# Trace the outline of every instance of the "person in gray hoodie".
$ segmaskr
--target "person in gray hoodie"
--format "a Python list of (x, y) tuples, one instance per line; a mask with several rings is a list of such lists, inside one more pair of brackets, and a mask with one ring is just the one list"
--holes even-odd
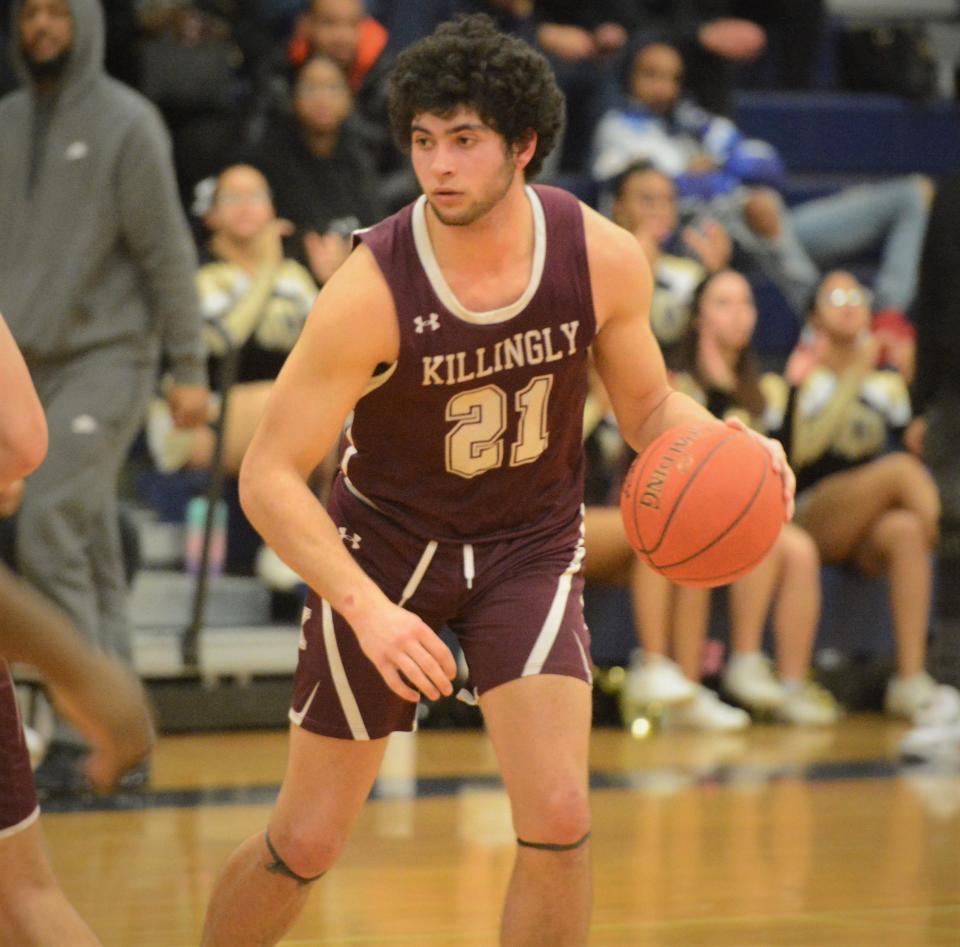
[[(138, 93), (108, 77), (103, 69), (104, 23), (98, 0), (19, 0), (12, 5), (12, 60), (22, 85), (0, 101), (0, 307), (27, 361), (47, 417), (50, 434), (49, 456), (28, 482), (18, 520), (16, 562), (24, 578), (65, 610), (78, 627), (105, 650), (129, 659), (131, 645), (117, 516), (117, 485), (120, 469), (142, 421), (163, 351), (174, 379), (168, 397), (176, 424), (189, 427), (206, 421), (207, 395), (199, 309), (194, 282), (196, 253), (177, 194), (168, 136), (154, 107)], [(71, 754), (79, 771), (79, 752), (55, 744), (45, 765), (57, 788), (70, 788)]]

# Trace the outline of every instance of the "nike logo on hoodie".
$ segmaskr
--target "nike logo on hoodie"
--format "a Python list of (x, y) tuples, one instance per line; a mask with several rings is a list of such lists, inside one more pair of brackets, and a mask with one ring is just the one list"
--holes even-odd
[(88, 156), (89, 151), (89, 147), (87, 143), (83, 141), (75, 141), (68, 146), (65, 152), (65, 156), (68, 161), (80, 160)]

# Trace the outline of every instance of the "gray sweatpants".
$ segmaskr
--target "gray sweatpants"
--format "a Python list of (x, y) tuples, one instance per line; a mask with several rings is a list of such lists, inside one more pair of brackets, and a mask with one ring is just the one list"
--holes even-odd
[(154, 365), (125, 345), (92, 350), (65, 362), (30, 364), (32, 376), (48, 419), (49, 447), (45, 461), (29, 479), (18, 521), (16, 552), (17, 565), (23, 577), (64, 610), (86, 636), (107, 651), (131, 660), (131, 638), (117, 514), (117, 490), (120, 468), (141, 425), (155, 376)]
[(914, 299), (920, 255), (929, 212), (922, 177), (914, 175), (846, 189), (830, 196), (788, 209), (781, 203), (783, 229), (777, 239), (762, 238), (748, 227), (742, 210), (750, 192), (743, 188), (710, 202), (710, 211), (727, 230), (736, 244), (776, 283), (801, 320), (805, 315), (825, 269), (843, 266), (874, 247), (881, 247), (881, 259), (874, 286), (876, 312), (890, 308), (906, 312)]

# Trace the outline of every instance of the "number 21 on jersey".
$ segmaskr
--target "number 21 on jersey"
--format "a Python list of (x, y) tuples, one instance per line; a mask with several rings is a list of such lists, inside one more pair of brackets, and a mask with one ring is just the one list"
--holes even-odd
[[(507, 393), (497, 385), (488, 385), (458, 393), (450, 398), (446, 407), (446, 421), (456, 422), (445, 438), (445, 458), (447, 472), (469, 479), (503, 465), (505, 451), (504, 434), (507, 428), (509, 401)], [(548, 403), (553, 381), (553, 375), (539, 375), (514, 395), (514, 410), (519, 413), (517, 440), (510, 446), (509, 466), (514, 467), (532, 463), (544, 452), (550, 440), (547, 427)]]

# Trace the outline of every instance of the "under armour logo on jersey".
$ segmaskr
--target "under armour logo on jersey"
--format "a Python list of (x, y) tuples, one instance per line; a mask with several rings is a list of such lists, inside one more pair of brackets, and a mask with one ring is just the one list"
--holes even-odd
[(362, 540), (361, 535), (354, 533), (350, 534), (346, 527), (341, 527), (339, 527), (339, 535), (343, 541), (349, 544), (350, 548), (357, 551), (360, 547)]
[(432, 331), (436, 331), (440, 328), (439, 317), (437, 313), (433, 312), (426, 318), (419, 316), (415, 317), (414, 321), (416, 326), (415, 331), (418, 334), (423, 334), (428, 326)]

